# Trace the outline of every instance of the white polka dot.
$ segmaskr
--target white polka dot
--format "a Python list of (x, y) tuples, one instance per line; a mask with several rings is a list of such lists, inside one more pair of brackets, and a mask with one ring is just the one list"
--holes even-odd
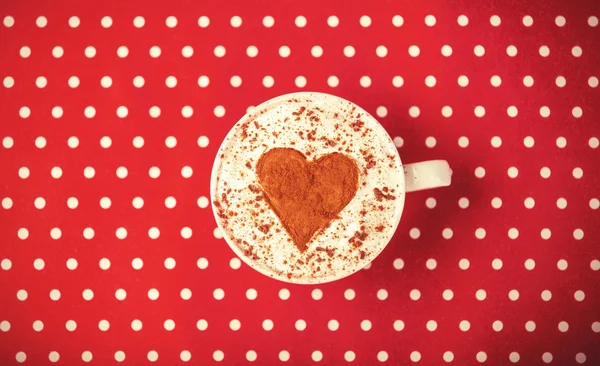
[(12, 267), (12, 262), (10, 259), (6, 258), (1, 261), (0, 262), (0, 268), (3, 270), (7, 271), (11, 269)]
[(68, 320), (65, 324), (66, 329), (71, 332), (76, 330), (77, 326), (76, 322), (72, 320)]
[[(501, 78), (497, 75), (495, 75), (491, 77), (490, 81), (491, 85), (495, 87), (499, 87), (500, 86), (502, 82)], [(510, 107), (509, 108), (510, 110)]]
[(403, 86), (404, 82), (403, 78), (400, 76), (394, 76), (392, 80), (392, 83), (394, 87), (399, 88)]
[(121, 167), (123, 166), (119, 167), (118, 167), (116, 171), (116, 174), (118, 178), (123, 179), (127, 177), (128, 173), (128, 171), (126, 167)]
[(552, 295), (550, 291), (548, 290), (543, 290), (541, 294), (541, 298), (545, 301), (550, 301), (550, 300), (552, 297)]
[(517, 177), (519, 173), (518, 169), (515, 167), (510, 167), (507, 172), (508, 176), (513, 179)]
[(383, 58), (387, 56), (388, 52), (387, 48), (385, 46), (381, 45), (376, 48), (376, 55), (381, 58)]
[[(389, 357), (387, 352), (385, 351), (379, 351), (377, 354), (377, 360), (380, 362), (385, 362), (387, 361)], [(418, 357), (420, 360), (420, 353), (419, 355), (416, 351), (412, 353), (411, 354), (411, 358), (413, 357), (417, 358)], [(416, 362), (419, 360), (415, 361)]]
[(587, 358), (585, 354), (580, 352), (581, 353), (577, 353), (575, 357), (577, 363), (581, 364), (585, 363)]
[(497, 136), (493, 136), (491, 140), (491, 145), (495, 148), (499, 148), (502, 144), (502, 139), (499, 137)]
[(449, 228), (444, 228), (442, 232), (442, 236), (446, 239), (451, 239), (453, 235), (453, 230)]
[(511, 301), (517, 301), (519, 297), (519, 292), (517, 290), (513, 289), (511, 291), (510, 289), (508, 296)]
[(290, 353), (287, 351), (284, 350), (280, 351), (278, 356), (281, 361), (284, 362), (285, 362), (289, 361), (290, 357)]
[(398, 136), (395, 136), (393, 140), (394, 143), (397, 148), (401, 148), (404, 144), (404, 141), (402, 137)]
[(52, 239), (56, 240), (60, 239), (62, 235), (62, 230), (61, 232), (60, 228), (52, 228), (50, 231), (50, 235)]
[(594, 88), (598, 87), (599, 83), (599, 81), (597, 77), (593, 76), (588, 79), (588, 85), (593, 88)]
[(393, 267), (397, 270), (399, 270), (403, 268), (404, 266), (404, 261), (400, 258), (396, 258), (393, 262)]
[(563, 87), (566, 85), (566, 80), (563, 76), (559, 76), (555, 79), (555, 83), (557, 86), (562, 88)]
[(491, 202), (492, 207), (496, 209), (497, 209), (501, 208), (502, 204), (502, 199), (498, 197), (494, 197)]
[(337, 331), (339, 328), (339, 322), (336, 320), (333, 319), (328, 322), (328, 329), (332, 331)]
[(469, 143), (469, 139), (465, 136), (461, 136), (458, 140), (458, 144), (461, 148), (465, 148), (468, 147)]
[(478, 178), (482, 178), (485, 177), (486, 172), (484, 168), (482, 167), (477, 167), (474, 172), (476, 177)]
[(403, 321), (401, 320), (395, 320), (393, 324), (393, 326), (394, 330), (398, 331), (402, 331), (405, 327), (405, 325)]
[(501, 22), (500, 16), (494, 15), (490, 17), (490, 24), (495, 27), (496, 27), (500, 26)]
[(484, 239), (486, 235), (486, 233), (485, 229), (481, 228), (477, 228), (475, 232), (475, 236), (479, 239)]
[(450, 351), (445, 351), (443, 355), (443, 360), (448, 363), (452, 362), (454, 359), (454, 354)]
[(290, 297), (290, 292), (288, 289), (282, 288), (278, 293), (279, 298), (282, 300), (288, 300)]
[(458, 85), (462, 86), (463, 88), (468, 85), (469, 85), (469, 78), (464, 75), (462, 75), (458, 77)]
[(312, 352), (311, 357), (314, 362), (318, 362), (322, 361), (323, 357), (322, 351), (316, 350)]
[(435, 16), (431, 15), (427, 15), (425, 18), (425, 24), (430, 27), (432, 27), (436, 24), (436, 20)]
[(474, 53), (477, 57), (481, 57), (485, 55), (485, 48), (482, 46), (480, 45), (478, 45), (474, 47)]
[(509, 238), (513, 240), (518, 238), (519, 234), (519, 233), (518, 229), (514, 228), (510, 228), (508, 232), (508, 234)]
[(26, 58), (30, 57), (31, 53), (32, 53), (30, 48), (27, 46), (23, 46), (20, 50), (20, 55), (22, 58)]
[(344, 360), (348, 362), (353, 362), (355, 360), (356, 356), (354, 352), (349, 350), (344, 353)]
[(257, 290), (251, 288), (246, 291), (246, 298), (249, 300), (254, 300), (257, 298), (258, 294)]
[(410, 228), (409, 234), (412, 239), (418, 239), (420, 236), (420, 230), (417, 228), (412, 228), (411, 230)]
[(226, 52), (225, 46), (219, 45), (214, 48), (214, 54), (215, 56), (220, 58), (225, 56)]
[(275, 21), (273, 17), (271, 16), (265, 16), (263, 19), (263, 26), (267, 27), (265, 28), (270, 28), (274, 25)]
[(123, 289), (117, 289), (115, 293), (115, 296), (117, 300), (122, 301), (126, 299), (127, 295), (126, 291)]
[(343, 52), (346, 57), (353, 57), (355, 55), (355, 51), (354, 47), (350, 46), (345, 46)]
[(557, 268), (562, 271), (566, 270), (568, 267), (568, 262), (566, 260), (562, 259), (560, 259), (557, 263)]
[(411, 57), (415, 57), (419, 56), (420, 52), (420, 50), (418, 46), (416, 45), (411, 45), (408, 50), (409, 54)]
[(183, 178), (190, 178), (193, 174), (193, 169), (189, 166), (184, 166), (181, 170), (181, 174)]
[(409, 296), (411, 299), (411, 300), (415, 301), (419, 300), (421, 296), (421, 292), (417, 289), (414, 289), (410, 291)]
[(5, 88), (11, 88), (13, 87), (15, 83), (14, 78), (10, 76), (6, 76), (3, 80), (3, 84)]
[(121, 240), (125, 239), (127, 236), (127, 230), (125, 228), (121, 227), (116, 230), (116, 237)]
[(194, 112), (192, 107), (190, 106), (185, 106), (181, 108), (181, 113), (184, 118), (190, 118), (193, 114)]
[(565, 199), (561, 197), (561, 198), (558, 199), (556, 203), (558, 208), (561, 209), (565, 209), (567, 207), (567, 203), (566, 199)]
[(453, 51), (451, 46), (447, 45), (443, 45), (441, 49), (441, 52), (443, 56), (448, 57), (452, 55)]
[(546, 352), (542, 355), (542, 358), (543, 362), (547, 363), (551, 363), (553, 359), (552, 353)]
[(186, 288), (185, 288), (180, 291), (180, 297), (184, 300), (189, 300), (192, 296), (192, 292), (190, 289)]
[(436, 84), (436, 78), (434, 76), (430, 75), (425, 78), (425, 84), (429, 87), (434, 87)]
[(145, 19), (141, 16), (136, 16), (133, 21), (133, 25), (137, 28), (142, 28), (145, 24)]
[(26, 106), (24, 106), (20, 108), (19, 113), (20, 117), (25, 119), (29, 117), (31, 114), (31, 110)]
[(53, 301), (58, 301), (60, 299), (61, 295), (60, 291), (56, 289), (54, 289), (50, 291), (49, 296)]
[(588, 25), (591, 27), (595, 27), (597, 26), (599, 22), (597, 17), (595, 16), (590, 16), (588, 19)]
[(99, 266), (102, 270), (106, 270), (110, 269), (111, 265), (111, 263), (109, 259), (107, 258), (101, 258), (99, 262)]
[(435, 207), (437, 203), (436, 199), (432, 197), (428, 197), (430, 198), (427, 198), (425, 203), (427, 207), (431, 209), (435, 208)]
[(27, 353), (20, 351), (22, 352), (17, 352), (15, 358), (18, 363), (23, 363), (25, 362), (27, 357), (26, 354)]
[(198, 18), (198, 24), (201, 28), (205, 28), (209, 26), (210, 22), (210, 19), (206, 16), (202, 16)]
[(591, 198), (589, 202), (589, 207), (594, 210), (598, 210), (596, 209), (600, 208), (600, 200), (599, 200), (596, 198)]
[(419, 107), (415, 106), (413, 106), (409, 108), (409, 115), (414, 118), (416, 118), (420, 115), (420, 111)]
[(59, 361), (60, 357), (59, 353), (55, 351), (53, 351), (49, 353), (48, 357), (50, 362), (55, 363)]
[(582, 116), (583, 112), (581, 107), (580, 107), (577, 106), (572, 109), (572, 115), (576, 118), (580, 118)]
[(377, 299), (382, 301), (388, 298), (388, 294), (387, 290), (383, 289), (379, 289), (377, 292)]
[(84, 53), (87, 58), (93, 58), (95, 57), (97, 52), (96, 51), (95, 47), (91, 46), (89, 46), (85, 48)]
[(297, 16), (295, 19), (295, 25), (300, 28), (302, 28), (306, 26), (307, 24), (307, 19), (303, 16)]
[(360, 324), (360, 328), (364, 331), (368, 331), (372, 328), (372, 324), (371, 321), (367, 320), (363, 320)]
[(535, 200), (533, 198), (529, 197), (528, 196), (525, 200), (524, 205), (525, 203), (525, 208), (532, 209), (535, 205)]
[(247, 48), (246, 53), (248, 56), (252, 58), (257, 56), (258, 54), (258, 48), (255, 46), (252, 45)]
[(274, 78), (270, 76), (265, 76), (263, 79), (263, 86), (266, 86), (264, 87), (269, 88), (273, 86), (274, 84)]
[(540, 234), (542, 238), (542, 239), (547, 240), (551, 237), (551, 230), (547, 228), (543, 228), (545, 229), (542, 229)]
[(459, 329), (464, 332), (468, 331), (470, 328), (470, 322), (466, 320), (462, 320), (459, 324)]
[(532, 259), (527, 259), (524, 264), (526, 269), (529, 270), (533, 270), (535, 267), (535, 261)]
[(512, 57), (516, 56), (518, 52), (517, 48), (513, 45), (509, 45), (506, 50), (508, 56)]
[(307, 82), (307, 79), (303, 76), (297, 76), (295, 80), (295, 84), (298, 88), (302, 88), (306, 86)]
[[(144, 86), (145, 82), (144, 78), (141, 76), (135, 76), (133, 80), (133, 84), (136, 88), (140, 88)], [(151, 115), (152, 117), (152, 114)]]
[(550, 177), (551, 173), (550, 169), (547, 167), (542, 167), (540, 171), (540, 174), (542, 178), (546, 179)]
[(416, 351), (412, 351), (414, 352), (411, 352), (410, 357), (411, 361), (417, 363), (415, 362), (419, 362), (421, 360), (421, 356), (420, 352)]
[(286, 47), (285, 45), (280, 47), (278, 52), (281, 57), (285, 58), (289, 57), (291, 53), (291, 49), (287, 46)]
[(454, 295), (453, 291), (449, 289), (447, 289), (443, 291), (442, 296), (444, 299), (444, 300), (448, 301), (452, 300), (452, 299)]
[(582, 48), (578, 46), (574, 46), (571, 51), (573, 56), (576, 57), (580, 57), (582, 54)]
[(569, 327), (568, 323), (564, 321), (560, 321), (558, 325), (558, 328), (560, 332), (564, 332), (568, 331)]
[(492, 268), (495, 270), (500, 270), (502, 268), (503, 264), (502, 260), (498, 258), (495, 258), (492, 262)]
[(157, 361), (159, 356), (157, 352), (153, 350), (152, 350), (147, 353), (147, 358), (150, 362), (154, 362)]
[(481, 301), (485, 300), (485, 299), (487, 295), (485, 290), (481, 289), (479, 289), (478, 291), (477, 289), (475, 296), (477, 300)]
[(449, 106), (444, 106), (441, 111), (442, 115), (447, 118), (451, 117), (453, 113), (453, 111), (451, 107)]
[(436, 330), (438, 325), (436, 321), (434, 320), (430, 320), (426, 323), (426, 327), (428, 331), (432, 332)]
[(5, 16), (3, 20), (3, 23), (5, 27), (10, 28), (15, 24), (14, 18), (11, 16)]
[(43, 28), (48, 25), (48, 20), (45, 16), (41, 15), (43, 16), (39, 16), (35, 21), (35, 23), (38, 27)]
[(436, 140), (435, 138), (430, 136), (426, 138), (425, 143), (428, 148), (432, 148), (436, 146)]
[[(159, 291), (157, 289), (153, 288), (149, 290), (148, 291), (147, 295), (149, 299), (153, 301), (158, 299), (160, 295)], [(135, 270), (136, 269), (140, 269), (143, 265), (143, 263), (141, 259), (137, 258), (131, 263)], [(136, 260), (140, 260), (137, 263)]]
[(19, 239), (24, 240), (28, 238), (29, 234), (28, 230), (25, 228), (20, 228), (19, 230), (18, 228), (17, 234), (19, 238)]
[(544, 45), (539, 48), (539, 52), (540, 56), (544, 57), (548, 57), (550, 53), (550, 50), (548, 46)]
[(469, 204), (469, 202), (468, 198), (464, 197), (463, 197), (459, 199), (458, 204), (460, 208), (464, 209), (468, 208)]
[(482, 106), (476, 106), (474, 110), (474, 112), (475, 116), (480, 118), (484, 116), (485, 114), (485, 108)]
[(469, 21), (468, 17), (464, 15), (459, 15), (457, 19), (457, 23), (461, 26), (464, 27), (468, 25)]
[(572, 172), (574, 178), (579, 179), (583, 177), (583, 170), (581, 168), (577, 167), (578, 168), (574, 168)]
[(360, 25), (363, 27), (368, 27), (370, 26), (372, 22), (370, 17), (366, 15), (363, 15), (359, 20)]

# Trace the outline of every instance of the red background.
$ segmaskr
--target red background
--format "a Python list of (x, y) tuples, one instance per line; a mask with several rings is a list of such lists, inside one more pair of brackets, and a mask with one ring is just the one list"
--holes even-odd
[[(598, 203), (600, 176), (598, 172), (600, 29), (589, 16), (600, 16), (598, 1), (456, 1), (333, 2), (312, 0), (301, 2), (108, 1), (98, 2), (3, 1), (0, 10), (0, 142), (0, 364), (50, 364), (49, 352), (58, 352), (60, 365), (82, 364), (92, 354), (91, 364), (116, 364), (115, 352), (123, 351), (126, 364), (146, 364), (150, 350), (158, 353), (156, 364), (179, 364), (181, 351), (188, 350), (193, 364), (214, 364), (214, 351), (223, 351), (222, 364), (244, 364), (249, 350), (257, 352), (256, 364), (280, 364), (279, 351), (289, 351), (289, 365), (312, 364), (316, 349), (322, 353), (320, 364), (343, 364), (355, 354), (354, 364), (445, 364), (444, 352), (452, 352), (453, 364), (510, 364), (510, 352), (518, 352), (521, 365), (545, 364), (552, 354), (552, 364), (600, 364), (600, 232)], [(403, 162), (447, 158), (454, 170), (452, 187), (410, 194), (396, 236), (371, 267), (349, 278), (321, 286), (294, 286), (270, 280), (244, 265), (237, 269), (233, 253), (220, 237), (210, 209), (197, 204), (199, 197), (208, 197), (211, 165), (221, 140), (246, 109), (272, 97), (299, 89), (329, 92), (356, 102), (377, 117), (397, 143)], [(152, 180), (147, 172), (153, 166), (160, 168), (161, 176)], [(192, 238), (184, 239), (179, 233), (184, 226), (193, 229)], [(226, 47), (225, 57), (217, 57), (213, 51), (218, 44)], [(84, 178), (83, 169), (89, 166), (96, 170), (93, 179)], [(132, 25), (136, 15), (146, 18), (142, 29)], [(277, 53), (282, 44), (292, 49), (289, 58)], [(321, 58), (310, 55), (315, 44), (324, 49)], [(87, 105), (97, 110), (93, 119), (83, 116)], [(128, 46), (128, 57), (117, 57), (117, 47)], [(119, 226), (128, 230), (123, 241), (114, 235)], [(169, 149), (164, 142), (168, 136), (176, 137), (177, 145)], [(56, 180), (49, 172), (57, 165), (64, 173)], [(208, 28), (198, 26), (200, 15), (211, 19)], [(62, 58), (52, 57), (55, 45), (65, 49)], [(161, 47), (160, 58), (149, 56), (151, 46)], [(200, 88), (197, 78), (208, 75), (210, 85)], [(132, 146), (134, 136), (144, 137), (143, 148)], [(180, 175), (184, 165), (194, 169), (191, 178)], [(147, 298), (151, 287), (160, 291), (157, 301)], [(193, 107), (191, 118), (182, 117), (182, 106)], [(146, 79), (141, 89), (132, 84), (136, 75)], [(161, 107), (158, 119), (149, 116), (151, 106)], [(111, 206), (105, 210), (99, 203), (102, 197), (110, 197)], [(327, 25), (331, 14), (340, 19), (337, 28)], [(175, 28), (165, 25), (168, 15), (178, 18)], [(265, 15), (275, 18), (272, 28), (262, 25)], [(418, 57), (408, 55), (411, 44), (421, 48)], [(151, 226), (161, 230), (158, 239), (148, 237)], [(131, 267), (134, 257), (144, 260), (141, 270)], [(185, 45), (193, 47), (193, 57), (181, 56)], [(81, 85), (69, 88), (69, 77), (78, 76)], [(113, 84), (105, 89), (99, 80), (110, 75)], [(177, 77), (175, 88), (165, 86), (167, 76)], [(116, 116), (118, 106), (128, 107), (126, 118)], [(283, 287), (292, 293), (286, 301), (277, 295)], [(242, 86), (232, 87), (230, 77), (241, 76)], [(78, 28), (69, 27), (70, 16), (80, 17)], [(262, 85), (267, 74), (275, 80), (273, 88)], [(56, 240), (49, 235), (52, 228), (60, 228), (62, 235)], [(246, 55), (250, 44), (258, 48), (256, 58)], [(452, 56), (442, 56), (442, 45), (452, 46)], [(80, 141), (75, 149), (66, 144), (71, 135)], [(254, 301), (245, 296), (250, 287), (259, 293)], [(391, 22), (395, 14), (404, 17), (400, 28)], [(35, 25), (39, 15), (48, 19), (45, 28)], [(104, 15), (113, 19), (110, 28), (100, 25)], [(93, 59), (84, 55), (87, 46), (97, 49)], [(121, 165), (129, 171), (124, 179), (115, 174)], [(209, 327), (202, 332), (195, 324), (205, 318)], [(240, 27), (230, 25), (232, 15), (243, 19)], [(352, 58), (343, 54), (348, 44), (357, 52)], [(519, 109), (516, 118), (506, 114), (509, 105)], [(142, 197), (144, 207), (134, 208), (132, 198)], [(308, 21), (303, 28), (294, 23), (300, 14)], [(375, 54), (381, 44), (388, 49), (385, 58)], [(94, 238), (84, 239), (83, 229), (93, 228)], [(179, 293), (190, 288), (193, 297), (185, 301)], [(307, 78), (305, 87), (295, 85), (297, 75)], [(175, 208), (164, 206), (168, 196), (176, 198)], [(46, 265), (38, 271), (32, 263), (40, 257)], [(93, 290), (93, 300), (83, 300), (83, 290)], [(213, 298), (215, 288), (225, 291), (223, 300)], [(327, 329), (331, 319), (339, 321), (338, 331)], [(476, 44), (486, 48), (483, 57), (474, 54)], [(50, 112), (57, 105), (64, 111), (59, 119)], [(453, 114), (447, 119), (440, 110), (451, 105)], [(71, 257), (79, 264), (73, 271), (65, 265)], [(62, 294), (57, 302), (48, 295), (55, 288)], [(303, 332), (295, 328), (299, 318), (308, 324)], [(106, 135), (113, 143), (105, 149), (99, 142)], [(126, 290), (125, 300), (115, 298), (117, 288)], [(265, 318), (273, 321), (273, 330), (262, 329)], [(33, 205), (38, 196), (46, 200), (43, 209)], [(441, 297), (446, 288), (454, 292), (451, 301)], [(35, 86), (39, 75), (47, 79), (46, 87)], [(165, 258), (174, 258), (176, 267), (166, 269)], [(133, 331), (131, 321), (141, 320), (142, 330)], [(482, 118), (474, 114), (476, 105), (486, 108)], [(436, 16), (435, 26), (426, 25), (426, 15)], [(24, 105), (32, 112), (27, 119), (19, 115)], [(68, 197), (77, 197), (77, 208), (67, 206)], [(109, 321), (108, 331), (99, 330), (99, 320)], [(509, 44), (519, 51), (513, 58), (506, 53)], [(417, 301), (408, 296), (414, 288), (422, 294)], [(162, 325), (168, 318), (176, 323), (171, 331)], [(242, 324), (236, 332), (229, 327), (234, 318)], [(477, 228), (486, 229), (483, 240), (474, 236)], [(111, 261), (108, 270), (99, 266), (102, 257)], [(209, 261), (206, 269), (197, 267), (199, 257)], [(457, 84), (460, 75), (468, 76), (468, 86)], [(401, 88), (393, 84), (394, 75), (404, 78)], [(550, 108), (549, 118), (539, 114), (542, 105)], [(26, 240), (18, 237), (20, 227), (29, 230)], [(430, 74), (437, 80), (431, 88), (424, 81)], [(47, 141), (43, 149), (35, 146), (40, 135)], [(29, 167), (29, 177), (22, 179), (19, 168)], [(546, 58), (538, 50), (543, 44), (551, 50)], [(544, 166), (552, 172), (546, 180), (539, 172)], [(346, 300), (345, 290), (354, 289), (355, 299)], [(493, 75), (501, 77), (500, 87), (490, 84)], [(225, 108), (224, 117), (214, 115), (217, 105)], [(200, 147), (198, 137), (207, 136), (210, 144)], [(534, 198), (534, 208), (525, 208), (524, 199)], [(76, 321), (76, 330), (67, 331), (66, 321)], [(459, 14), (469, 18), (466, 27), (458, 23)], [(401, 332), (394, 329), (396, 319), (405, 322)], [(338, 77), (339, 86), (327, 84), (331, 75)], [(372, 20), (368, 27), (360, 25), (364, 14)], [(576, 45), (584, 51), (579, 58), (571, 53)], [(487, 293), (482, 301), (474, 296), (480, 288)], [(553, 294), (548, 302), (540, 296), (545, 289)], [(501, 18), (500, 26), (490, 24), (493, 14)], [(475, 168), (484, 167), (486, 176), (476, 177)], [(360, 329), (363, 319), (372, 322), (369, 330)], [(416, 118), (408, 113), (414, 105), (421, 111)], [(497, 319), (504, 324), (499, 332), (491, 326)], [(25, 45), (32, 51), (29, 57), (19, 55)], [(531, 148), (523, 143), (528, 135), (536, 142)], [(460, 259), (469, 259), (469, 269), (459, 267)], [(518, 168), (518, 177), (509, 177), (508, 168)], [(433, 332), (425, 326), (432, 319), (438, 324)], [(458, 327), (464, 319), (471, 325), (465, 332)], [(503, 261), (501, 269), (492, 268), (494, 258)], [(520, 293), (514, 302), (508, 295), (513, 288)], [(527, 74), (535, 80), (532, 86), (523, 85)], [(437, 261), (434, 270), (425, 266), (429, 258)], [(573, 176), (575, 167), (584, 170), (581, 179)], [(516, 239), (508, 236), (511, 227), (519, 230)], [(545, 227), (552, 232), (547, 240), (540, 235)], [(17, 297), (19, 289), (28, 292), (25, 301)], [(559, 331), (559, 322), (568, 322), (568, 331)], [(533, 270), (525, 267), (528, 258), (536, 262)], [(535, 330), (527, 331), (526, 322), (535, 321)], [(362, 76), (369, 76), (371, 85), (359, 83)], [(575, 291), (584, 291), (584, 300), (576, 300)], [(457, 141), (468, 137), (468, 146), (462, 148)], [(468, 207), (458, 205), (461, 198), (468, 198)], [(425, 205), (432, 196), (436, 207)], [(376, 294), (384, 288), (387, 298)]]

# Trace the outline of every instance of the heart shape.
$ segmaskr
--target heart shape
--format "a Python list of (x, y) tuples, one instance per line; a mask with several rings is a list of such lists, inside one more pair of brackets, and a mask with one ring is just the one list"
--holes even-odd
[(338, 215), (354, 197), (358, 188), (359, 169), (355, 161), (341, 153), (332, 153), (321, 157), (313, 161), (308, 161), (304, 154), (292, 148), (274, 148), (263, 154), (257, 163), (256, 172), (267, 201), (277, 215), (286, 230), (299, 250), (303, 252), (307, 249), (307, 245), (316, 232), (327, 227)]

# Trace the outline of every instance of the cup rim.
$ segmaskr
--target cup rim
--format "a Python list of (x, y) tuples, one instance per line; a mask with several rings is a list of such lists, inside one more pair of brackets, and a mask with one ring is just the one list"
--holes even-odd
[(394, 147), (395, 154), (399, 161), (397, 172), (400, 176), (400, 181), (401, 192), (398, 192), (398, 209), (399, 213), (392, 223), (392, 228), (385, 240), (384, 244), (379, 245), (375, 255), (371, 261), (365, 263), (361, 266), (357, 266), (350, 271), (345, 271), (338, 275), (333, 275), (314, 278), (308, 278), (298, 279), (285, 276), (269, 270), (259, 265), (253, 260), (246, 256), (238, 245), (233, 242), (222, 225), (218, 213), (218, 208), (214, 205), (217, 188), (217, 174), (221, 164), (221, 154), (223, 149), (228, 145), (231, 138), (235, 133), (237, 129), (249, 116), (248, 112), (243, 115), (231, 128), (221, 143), (216, 155), (211, 172), (210, 185), (210, 190), (211, 206), (216, 223), (223, 236), (223, 238), (235, 254), (245, 263), (253, 269), (264, 275), (277, 280), (288, 283), (304, 285), (311, 285), (322, 284), (340, 280), (360, 271), (378, 257), (388, 245), (396, 231), (401, 219), (403, 213), (405, 201), (406, 191), (405, 179), (403, 165), (400, 155), (392, 139), (377, 119), (357, 104), (353, 102), (338, 96), (326, 93), (318, 92), (305, 91), (290, 93), (276, 96), (261, 103), (255, 107), (255, 110), (265, 109), (272, 105), (276, 105), (284, 101), (294, 98), (305, 98), (311, 96), (316, 97), (322, 100), (334, 100), (336, 104), (341, 102), (350, 103), (365, 116), (369, 123), (376, 125), (384, 131), (387, 138), (388, 143)]

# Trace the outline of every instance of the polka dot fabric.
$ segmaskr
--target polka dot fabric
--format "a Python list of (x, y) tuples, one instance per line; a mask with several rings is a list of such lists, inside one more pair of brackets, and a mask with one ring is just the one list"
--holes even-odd
[[(387, 364), (596, 365), (600, 363), (600, 255), (599, 92), (600, 64), (598, 2), (521, 1), (496, 8), (457, 1), (339, 3), (312, 0), (295, 5), (274, 1), (257, 5), (239, 1), (222, 7), (220, 3), (76, 2), (7, 2), (0, 11), (0, 327), (0, 364), (231, 364)], [(409, 194), (399, 231), (382, 254), (364, 270), (342, 281), (320, 286), (292, 286), (259, 275), (234, 256), (216, 226), (209, 205), (209, 177), (214, 156), (225, 134), (245, 112), (275, 95), (302, 90), (322, 91), (348, 98), (374, 114), (391, 135), (405, 163), (443, 157), (455, 169), (451, 188)]]

